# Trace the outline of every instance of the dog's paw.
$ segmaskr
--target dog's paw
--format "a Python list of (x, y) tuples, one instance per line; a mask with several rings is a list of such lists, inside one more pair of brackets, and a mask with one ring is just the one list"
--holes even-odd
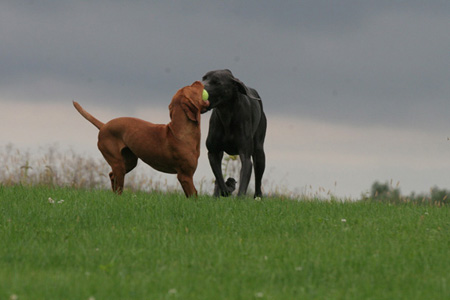
[(235, 179), (230, 177), (229, 177), (225, 183), (228, 189), (228, 191), (230, 194), (235, 191), (236, 187), (236, 183), (237, 183)]
[(226, 182), (225, 183), (225, 190), (220, 189), (219, 184), (216, 182), (215, 181), (214, 196), (216, 197), (220, 196), (219, 195), (223, 197), (228, 197), (235, 191), (236, 187), (236, 180), (233, 178), (228, 178)]

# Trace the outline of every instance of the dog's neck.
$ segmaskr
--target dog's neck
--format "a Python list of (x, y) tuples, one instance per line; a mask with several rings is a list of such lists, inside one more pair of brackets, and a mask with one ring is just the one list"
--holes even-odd
[(232, 120), (235, 119), (236, 101), (230, 101), (232, 102), (227, 102), (224, 104), (214, 108), (215, 112), (226, 130), (230, 128), (231, 126)]
[(183, 111), (181, 118), (173, 118), (169, 124), (167, 125), (172, 134), (177, 140), (182, 141), (188, 143), (194, 142), (199, 149), (200, 141), (200, 119), (198, 122), (194, 122), (188, 119)]

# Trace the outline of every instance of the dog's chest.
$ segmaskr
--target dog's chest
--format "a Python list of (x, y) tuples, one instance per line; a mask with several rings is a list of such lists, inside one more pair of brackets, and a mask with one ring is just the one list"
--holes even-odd
[(251, 126), (251, 121), (250, 123), (251, 116), (244, 116), (241, 112), (234, 110), (226, 110), (224, 111), (217, 111), (216, 117), (222, 126), (223, 132), (225, 136), (232, 139), (234, 135), (238, 134), (242, 134), (242, 130), (247, 126)]

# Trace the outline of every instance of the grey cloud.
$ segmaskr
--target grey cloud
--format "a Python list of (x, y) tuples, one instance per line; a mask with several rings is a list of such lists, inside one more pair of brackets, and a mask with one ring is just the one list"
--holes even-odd
[(119, 1), (80, 2), (76, 1), (13, 1), (0, 4), (0, 34), (2, 42), (0, 46), (0, 87), (3, 97), (33, 101), (52, 99), (106, 102), (126, 108), (141, 103), (165, 106), (178, 88), (200, 78), (207, 71), (219, 68), (230, 68), (236, 76), (259, 91), (269, 114), (285, 114), (357, 125), (382, 123), (394, 126), (442, 126), (450, 106), (449, 95), (450, 63), (448, 29), (450, 25), (450, 5), (445, 1), (284, 1), (277, 5), (272, 1), (237, 1), (213, 3), (209, 1), (173, 1), (157, 2), (135, 1), (127, 3)]

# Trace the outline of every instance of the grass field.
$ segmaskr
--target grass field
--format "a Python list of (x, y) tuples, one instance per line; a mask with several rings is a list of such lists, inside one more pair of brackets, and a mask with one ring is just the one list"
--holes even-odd
[(109, 191), (48, 188), (4, 187), (0, 186), (0, 299), (223, 299), (450, 299), (450, 208), (427, 205), (377, 203), (372, 201), (349, 202), (297, 201), (269, 198), (258, 201), (237, 198), (219, 199), (201, 195), (196, 201), (177, 194), (154, 194), (125, 192), (123, 196), (116, 196)]

